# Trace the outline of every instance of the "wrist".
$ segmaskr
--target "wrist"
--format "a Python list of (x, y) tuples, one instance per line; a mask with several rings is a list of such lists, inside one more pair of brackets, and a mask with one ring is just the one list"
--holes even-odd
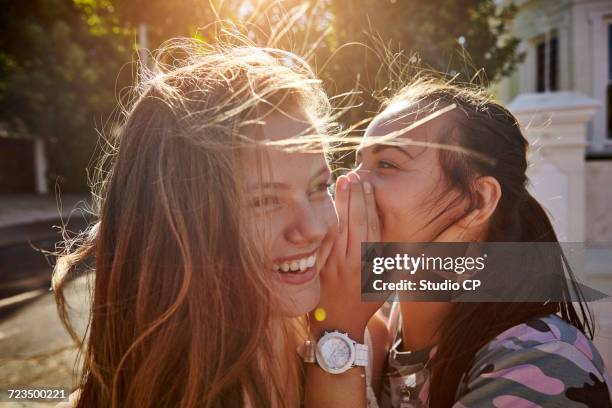
[(315, 341), (306, 341), (304, 345), (305, 353), (303, 357), (304, 362), (309, 363), (314, 363), (327, 372), (335, 375), (344, 373), (354, 367), (366, 367), (369, 363), (369, 350), (368, 345), (363, 344), (344, 332), (334, 330), (334, 331), (325, 332), (323, 336)]
[(331, 332), (335, 330), (347, 334), (350, 338), (358, 343), (363, 343), (366, 325), (357, 324), (353, 324), (349, 325), (340, 323), (329, 322), (311, 322), (310, 328), (310, 332), (313, 338), (317, 340), (326, 332)]

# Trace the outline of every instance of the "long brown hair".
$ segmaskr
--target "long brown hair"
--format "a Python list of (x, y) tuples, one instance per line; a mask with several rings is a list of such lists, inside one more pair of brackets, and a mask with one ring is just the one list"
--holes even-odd
[(292, 338), (296, 322), (278, 317), (271, 275), (263, 266), (267, 263), (254, 233), (244, 225), (250, 216), (241, 175), (250, 170), (242, 167), (239, 152), (252, 142), (241, 130), (258, 122), (260, 112), (275, 109), (300, 109), (324, 125), (330, 105), (317, 79), (304, 60), (281, 50), (177, 40), (166, 45), (158, 56), (156, 70), (137, 88), (141, 91), (128, 110), (99, 165), (93, 185), (95, 221), (90, 229), (67, 243), (55, 267), (53, 285), (61, 317), (75, 339), (80, 339), (70, 323), (63, 289), (67, 280), (89, 261), (95, 275), (89, 329), (82, 348), (83, 364), (79, 384), (78, 407), (197, 407), (296, 406), (299, 399), (298, 363)]
[[(479, 205), (471, 185), (477, 176), (492, 176), (500, 183), (502, 193), (498, 205), (491, 218), (488, 232), (485, 240), (489, 242), (558, 242), (554, 229), (544, 209), (528, 191), (526, 174), (528, 142), (523, 135), (517, 121), (510, 112), (491, 98), (481, 88), (424, 75), (400, 90), (388, 103), (407, 102), (411, 109), (418, 109), (418, 115), (425, 116), (453, 104), (457, 107), (444, 115), (445, 127), (437, 137), (436, 144), (461, 147), (469, 153), (441, 147), (438, 157), (450, 189), (458, 191), (470, 201), (466, 214)], [(498, 334), (511, 327), (539, 316), (557, 313), (565, 320), (592, 338), (593, 328), (591, 313), (585, 301), (578, 302), (579, 313), (573, 305), (570, 293), (581, 295), (560, 249), (554, 262), (564, 263), (574, 285), (573, 292), (566, 288), (567, 301), (542, 303), (456, 303), (438, 330), (439, 341), (435, 355), (429, 363), (432, 371), (429, 393), (429, 405), (436, 408), (453, 406), (461, 376), (467, 372), (477, 351)]]

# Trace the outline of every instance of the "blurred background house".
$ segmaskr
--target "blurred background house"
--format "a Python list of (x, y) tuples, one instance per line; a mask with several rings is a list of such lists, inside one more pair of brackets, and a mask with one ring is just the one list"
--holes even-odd
[(13, 132), (8, 130), (0, 124), (0, 194), (48, 194), (47, 166), (47, 158), (45, 153), (43, 140), (39, 138), (34, 138), (26, 133)]
[(612, 106), (610, 102), (612, 95), (612, 2), (608, 0), (520, 0), (514, 2), (518, 8), (510, 32), (520, 40), (519, 51), (525, 53), (525, 59), (510, 76), (501, 80), (498, 86), (498, 94), (501, 100), (509, 102), (521, 94), (535, 92), (541, 93), (563, 91), (575, 91), (593, 99), (599, 106), (588, 126), (588, 142), (586, 150), (588, 158), (612, 156)]
[[(495, 88), (500, 99), (508, 104), (524, 127), (532, 145), (529, 173), (532, 191), (549, 211), (561, 241), (587, 242), (583, 268), (578, 268), (582, 278), (593, 286), (604, 289), (609, 293), (612, 288), (612, 190), (612, 0), (520, 0), (513, 3), (519, 8), (509, 31), (521, 41), (518, 48), (525, 56), (524, 60), (511, 75), (499, 81)], [(612, 307), (608, 304), (595, 304), (599, 327), (598, 344), (605, 356), (608, 366), (612, 366)]]

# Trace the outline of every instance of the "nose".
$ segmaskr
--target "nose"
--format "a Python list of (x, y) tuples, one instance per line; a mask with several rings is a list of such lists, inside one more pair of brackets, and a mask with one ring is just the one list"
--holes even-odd
[(310, 202), (307, 199), (305, 202), (294, 208), (293, 215), (293, 221), (290, 227), (286, 231), (286, 239), (290, 242), (297, 245), (303, 245), (322, 241), (325, 237), (327, 233), (327, 225), (322, 215), (317, 213)]
[(374, 181), (372, 171), (366, 168), (362, 163), (354, 169), (348, 174), (353, 173), (357, 175), (361, 182), (368, 181), (372, 183)]

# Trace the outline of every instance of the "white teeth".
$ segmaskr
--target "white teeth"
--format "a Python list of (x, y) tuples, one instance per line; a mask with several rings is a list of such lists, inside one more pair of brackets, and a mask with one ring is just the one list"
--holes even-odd
[(279, 271), (286, 272), (298, 272), (296, 271), (304, 272), (309, 268), (314, 266), (316, 262), (316, 254), (315, 254), (305, 258), (288, 262), (283, 262), (282, 264), (278, 264), (274, 263), (272, 266), (273, 270), (279, 272)]
[(315, 255), (311, 255), (307, 260), (307, 267), (311, 267), (315, 265), (316, 259)]

